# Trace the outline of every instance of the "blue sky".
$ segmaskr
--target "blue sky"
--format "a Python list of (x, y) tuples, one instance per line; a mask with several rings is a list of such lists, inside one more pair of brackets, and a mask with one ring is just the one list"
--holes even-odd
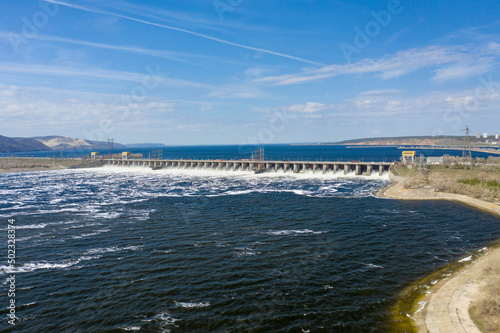
[(23, 136), (61, 135), (93, 140), (104, 140), (111, 136), (121, 143), (160, 142), (168, 145), (317, 142), (328, 142), (364, 137), (419, 135), (463, 135), (466, 124), (475, 132), (500, 133), (500, 4), (496, 1), (373, 1), (333, 1), (191, 0), (175, 1), (19, 0), (2, 2), (0, 16), (0, 136)]

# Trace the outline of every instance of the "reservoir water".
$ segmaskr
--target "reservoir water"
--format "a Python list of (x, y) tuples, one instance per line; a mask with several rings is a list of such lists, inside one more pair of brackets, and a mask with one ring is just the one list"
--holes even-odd
[[(1, 249), (0, 274), (2, 292), (0, 316), (6, 318), (8, 276), (16, 274), (16, 304), (17, 326), (11, 327), (3, 318), (0, 327), (2, 332), (367, 332), (388, 332), (394, 327), (389, 310), (406, 286), (451, 262), (463, 258), (500, 237), (500, 224), (497, 218), (452, 202), (400, 201), (376, 198), (373, 193), (387, 184), (387, 177), (369, 177), (338, 178), (319, 175), (261, 174), (234, 172), (166, 170), (152, 171), (145, 168), (105, 168), (0, 174), (0, 243), (5, 245)], [(12, 271), (7, 265), (7, 219), (15, 219), (16, 241), (16, 264)]]

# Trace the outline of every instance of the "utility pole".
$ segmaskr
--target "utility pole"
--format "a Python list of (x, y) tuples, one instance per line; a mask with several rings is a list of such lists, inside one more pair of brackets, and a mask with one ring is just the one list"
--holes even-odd
[(114, 138), (110, 138), (106, 139), (108, 140), (108, 153), (110, 156), (111, 159), (113, 152), (114, 154), (114, 146), (113, 141), (114, 143)]
[(425, 158), (423, 154), (420, 154), (418, 168), (419, 168), (418, 171), (419, 169), (419, 174), (422, 174), (424, 171), (425, 167), (424, 162)]
[(468, 162), (466, 161), (472, 162), (471, 151), (470, 138), (469, 134), (469, 130), (468, 125), (466, 125), (464, 141), (463, 152), (463, 156), (464, 162)]

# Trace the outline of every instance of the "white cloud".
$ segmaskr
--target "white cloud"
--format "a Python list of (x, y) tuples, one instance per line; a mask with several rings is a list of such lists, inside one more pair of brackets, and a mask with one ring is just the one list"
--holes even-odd
[(407, 96), (404, 92), (396, 90), (383, 91), (379, 90), (363, 92), (352, 98), (348, 98), (336, 104), (326, 104), (315, 102), (309, 102), (305, 104), (284, 105), (272, 108), (260, 108), (256, 111), (270, 113), (284, 110), (288, 119), (298, 123), (302, 121), (317, 121), (319, 126), (323, 121), (336, 120), (343, 118), (359, 118), (368, 119), (398, 116), (406, 117), (413, 114), (418, 114), (424, 116), (428, 114), (444, 114), (452, 112), (463, 115), (485, 111), (500, 110), (500, 86), (497, 86), (496, 91), (490, 92), (483, 87), (482, 96), (478, 99), (476, 90), (467, 90), (451, 93), (444, 91), (436, 91), (417, 96)]
[(313, 102), (308, 102), (305, 104), (298, 104), (287, 107), (287, 110), (291, 112), (310, 113), (315, 113), (319, 111), (325, 110), (329, 108), (330, 107), (326, 105), (321, 103)]
[(16, 95), (18, 91), (18, 87), (14, 85), (7, 86), (0, 83), (0, 95), (6, 97), (11, 97)]
[[(289, 74), (278, 76), (272, 76), (256, 79), (255, 82), (267, 82), (273, 85), (290, 85), (316, 81), (332, 77), (343, 75), (374, 74), (383, 79), (388, 79), (397, 77), (411, 73), (424, 68), (431, 68), (446, 65), (450, 66), (454, 65), (462, 69), (456, 71), (454, 76), (444, 69), (437, 73), (435, 80), (443, 81), (448, 79), (469, 76), (473, 73), (484, 73), (493, 61), (491, 57), (496, 49), (496, 46), (491, 44), (485, 47), (469, 49), (465, 47), (451, 47), (433, 46), (417, 49), (412, 49), (398, 52), (392, 55), (388, 55), (379, 59), (365, 59), (353, 64), (331, 65), (294, 74)], [(477, 65), (478, 61), (482, 65)]]
[(431, 79), (439, 83), (446, 81), (465, 78), (473, 76), (477, 76), (488, 72), (492, 69), (493, 65), (493, 61), (490, 59), (486, 59), (481, 62), (483, 63), (471, 64), (455, 64), (448, 67), (441, 68), (436, 70), (436, 75)]
[(260, 66), (257, 66), (246, 69), (244, 74), (248, 77), (252, 78), (256, 77), (260, 77), (266, 71)]
[(75, 137), (83, 137), (85, 133), (100, 128), (103, 121), (107, 124), (104, 128), (135, 128), (140, 124), (146, 128), (150, 126), (154, 127), (178, 121), (181, 116), (177, 110), (181, 109), (186, 110), (197, 109), (202, 102), (188, 102), (167, 100), (163, 98), (153, 97), (146, 98), (142, 101), (135, 101), (131, 103), (121, 103), (121, 95), (80, 92), (67, 90), (18, 87), (15, 94), (11, 94), (13, 87), (0, 84), (0, 132), (7, 133), (60, 133), (60, 131), (73, 132)]
[[(5, 63), (0, 63), (0, 73), (24, 74), (31, 77), (35, 76), (52, 77), (63, 77), (67, 78), (82, 77), (100, 79), (126, 81), (130, 81), (142, 84), (147, 78), (150, 86), (154, 84), (153, 80), (163, 85), (178, 87), (201, 88), (208, 89), (213, 87), (208, 84), (200, 83), (187, 80), (171, 78), (167, 77), (158, 65), (157, 67), (145, 68), (144, 73), (139, 73), (113, 70), (109, 70), (97, 68), (82, 68), (58, 66), (31, 64)], [(153, 74), (148, 74), (149, 71)]]
[(215, 88), (207, 94), (208, 97), (231, 98), (244, 98), (242, 99), (260, 98), (267, 96), (263, 91), (253, 86), (244, 84), (229, 84), (219, 87)]
[[(119, 45), (107, 44), (67, 38), (49, 35), (35, 35), (32, 39), (57, 43), (78, 45), (107, 50), (125, 52), (145, 55), (149, 56), (177, 61), (179, 62), (190, 63), (186, 58), (200, 59), (198, 58), (228, 62), (224, 60), (218, 57), (210, 56), (202, 53), (198, 54), (183, 52), (179, 52), (168, 50), (149, 49), (136, 46)], [(0, 38), (9, 39), (12, 33), (0, 31)]]

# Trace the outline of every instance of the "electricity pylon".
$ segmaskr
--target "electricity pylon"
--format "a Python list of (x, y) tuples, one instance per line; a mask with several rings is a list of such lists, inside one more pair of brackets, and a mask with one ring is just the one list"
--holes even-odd
[(471, 162), (472, 159), (471, 154), (471, 148), (470, 141), (469, 130), (468, 126), (466, 126), (465, 133), (463, 151), (463, 156), (464, 162), (468, 162), (467, 161)]

